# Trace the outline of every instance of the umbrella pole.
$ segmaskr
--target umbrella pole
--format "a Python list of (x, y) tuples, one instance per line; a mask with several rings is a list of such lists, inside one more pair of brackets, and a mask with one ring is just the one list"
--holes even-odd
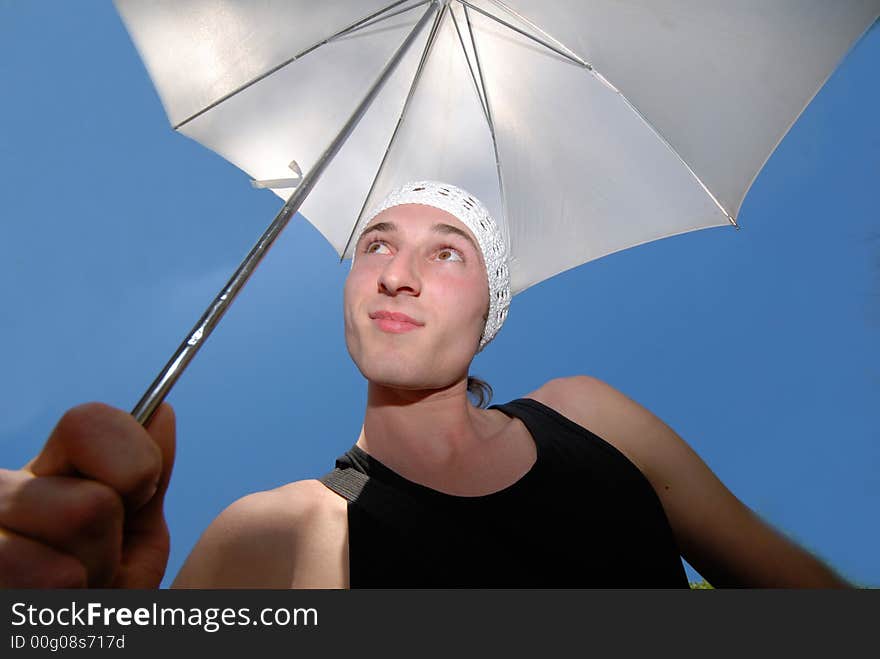
[(367, 93), (338, 134), (314, 165), (236, 270), (224, 287), (209, 306), (134, 408), (131, 413), (140, 424), (146, 425), (154, 413), (224, 314), (275, 240), (302, 204), (321, 175), (347, 139), (438, 6), (438, 1), (434, 0), (383, 69)]

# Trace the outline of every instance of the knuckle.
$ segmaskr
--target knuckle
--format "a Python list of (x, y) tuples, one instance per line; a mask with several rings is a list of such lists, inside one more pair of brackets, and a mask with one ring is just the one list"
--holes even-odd
[(51, 545), (21, 536), (0, 527), (0, 588), (78, 588), (87, 586), (87, 570), (83, 563), (70, 554), (63, 553)]
[(123, 503), (120, 498), (111, 488), (96, 482), (83, 480), (79, 485), (77, 495), (71, 497), (65, 515), (69, 522), (69, 527), (74, 535), (79, 535), (91, 537), (104, 534), (116, 528), (121, 528), (124, 511)]
[(143, 457), (138, 463), (138, 468), (135, 474), (138, 485), (145, 485), (157, 483), (161, 475), (163, 466), (163, 460), (160, 448), (154, 441), (144, 444)]
[(63, 445), (65, 452), (80, 471), (124, 494), (140, 491), (158, 482), (162, 472), (162, 454), (159, 446), (149, 435), (130, 415), (102, 403), (94, 402), (73, 407), (64, 414), (58, 424), (56, 432), (57, 438)]
[(67, 410), (60, 418), (57, 427), (63, 437), (68, 438), (77, 438), (88, 434), (88, 430), (93, 426), (96, 420), (113, 413), (113, 408), (103, 403), (97, 402), (91, 402), (75, 406)]
[(125, 500), (130, 504), (134, 498), (140, 503), (145, 503), (144, 499), (151, 497), (161, 477), (162, 471), (162, 456), (158, 446), (154, 442), (150, 441), (132, 449), (133, 453), (127, 461), (127, 465), (110, 479), (115, 489), (122, 493)]

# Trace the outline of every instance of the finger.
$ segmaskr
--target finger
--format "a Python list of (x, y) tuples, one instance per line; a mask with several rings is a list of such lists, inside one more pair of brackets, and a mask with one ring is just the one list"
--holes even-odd
[(113, 586), (124, 588), (155, 588), (159, 586), (164, 575), (170, 548), (170, 540), (164, 516), (164, 498), (170, 481), (175, 455), (175, 416), (171, 405), (162, 404), (153, 417), (147, 429), (162, 451), (163, 471), (156, 494), (144, 507), (126, 518), (121, 563)]
[(161, 519), (156, 524), (133, 531), (125, 531), (120, 563), (111, 586), (118, 588), (155, 589), (159, 587), (166, 570), (170, 549), (170, 538), (165, 520)]
[(73, 557), (85, 567), (88, 584), (93, 587), (107, 586), (113, 578), (120, 563), (123, 529), (124, 510), (121, 498), (108, 486), (83, 478), (59, 476), (36, 477), (25, 471), (0, 471), (0, 527)]
[(0, 588), (81, 588), (87, 586), (87, 571), (84, 565), (72, 556), (63, 553), (41, 543), (8, 530), (0, 528)]
[(173, 408), (164, 402), (156, 411), (147, 429), (161, 451), (162, 455), (162, 472), (154, 496), (140, 509), (136, 512), (127, 516), (125, 529), (127, 535), (148, 533), (159, 527), (164, 519), (164, 498), (168, 488), (175, 458), (176, 438), (176, 422)]
[(162, 453), (148, 432), (127, 412), (99, 403), (90, 403), (73, 408), (65, 413), (51, 434), (40, 454), (25, 468), (37, 476), (72, 475), (83, 475), (107, 485), (120, 494), (129, 509), (134, 510), (150, 499), (157, 489), (162, 473)]
[(174, 411), (171, 405), (167, 403), (162, 403), (157, 410), (146, 429), (149, 434), (160, 450), (162, 471), (158, 484), (156, 494), (151, 502), (158, 501), (158, 506), (161, 511), (161, 504), (170, 481), (176, 454), (176, 419)]

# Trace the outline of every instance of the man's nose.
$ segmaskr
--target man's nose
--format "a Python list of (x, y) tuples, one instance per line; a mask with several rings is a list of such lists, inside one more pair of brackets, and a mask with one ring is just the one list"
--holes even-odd
[(410, 252), (405, 252), (401, 250), (391, 258), (381, 272), (378, 281), (380, 291), (393, 296), (402, 293), (417, 296), (420, 292), (420, 279), (415, 254)]

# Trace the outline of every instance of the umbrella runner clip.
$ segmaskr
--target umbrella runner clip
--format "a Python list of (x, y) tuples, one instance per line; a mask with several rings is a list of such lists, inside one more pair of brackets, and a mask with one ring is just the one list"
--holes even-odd
[(301, 169), (296, 161), (292, 159), (288, 166), (295, 174), (295, 178), (268, 179), (262, 180), (252, 180), (251, 183), (254, 188), (263, 189), (293, 188), (298, 186), (302, 179), (303, 175)]

